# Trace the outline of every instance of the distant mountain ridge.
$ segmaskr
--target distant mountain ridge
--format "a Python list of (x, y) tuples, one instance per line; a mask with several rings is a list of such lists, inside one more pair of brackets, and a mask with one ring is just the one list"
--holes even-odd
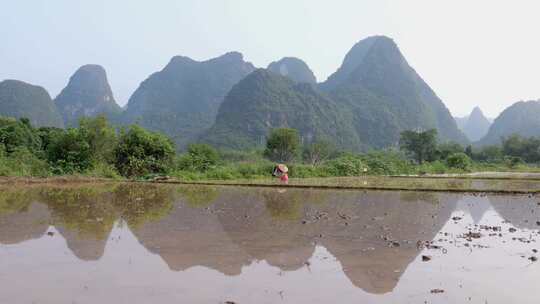
[(470, 115), (460, 118), (456, 117), (455, 120), (458, 125), (459, 129), (463, 131), (470, 141), (474, 142), (479, 140), (484, 137), (487, 133), (492, 123), (483, 113), (479, 107), (475, 107), (472, 111)]
[[(341, 67), (322, 84), (302, 86), (302, 90), (279, 78), (279, 70), (273, 68), (277, 73), (269, 74), (258, 70), (256, 78), (249, 76), (232, 89), (221, 106), (214, 125), (203, 139), (218, 146), (233, 148), (264, 144), (264, 138), (271, 128), (292, 127), (299, 129), (303, 138), (328, 137), (338, 146), (353, 150), (365, 150), (371, 148), (384, 148), (398, 145), (400, 131), (411, 129), (437, 129), (443, 141), (469, 142), (458, 128), (448, 109), (429, 87), (408, 64), (395, 43), (383, 35), (365, 39), (356, 44), (346, 56)], [(318, 128), (324, 129), (336, 122), (315, 111), (323, 104), (327, 105), (326, 113), (332, 117), (339, 117), (339, 132), (320, 132), (319, 136), (314, 136)], [(235, 134), (241, 138), (240, 142), (235, 141)]]
[(174, 56), (165, 67), (144, 80), (130, 98), (124, 110), (116, 104), (104, 67), (96, 65), (84, 65), (72, 76), (67, 86), (57, 97), (51, 111), (61, 112), (66, 126), (74, 126), (80, 117), (104, 114), (116, 123), (127, 125), (136, 123), (148, 129), (166, 134), (176, 142), (178, 148), (183, 149), (191, 142), (205, 141), (220, 147), (248, 149), (263, 145), (271, 128), (289, 127), (298, 129), (305, 144), (322, 138), (343, 149), (357, 151), (398, 146), (400, 132), (412, 129), (416, 130), (437, 129), (441, 141), (453, 141), (463, 144), (469, 143), (466, 137), (458, 128), (456, 122), (442, 101), (408, 63), (394, 41), (386, 36), (373, 36), (356, 43), (346, 55), (341, 66), (325, 81), (319, 84), (308, 65), (298, 58), (286, 57), (272, 63), (265, 69), (257, 69), (238, 52), (231, 52), (210, 60), (198, 61), (182, 56)]
[(60, 128), (64, 126), (62, 118), (55, 104), (48, 93), (44, 88), (16, 80), (5, 80), (0, 83), (0, 116), (20, 118), (27, 117), (34, 126), (51, 126)]
[(479, 143), (480, 145), (497, 144), (501, 142), (501, 138), (516, 134), (526, 137), (540, 137), (540, 100), (532, 101), (522, 101), (515, 103), (503, 111), (494, 121), (485, 137), (482, 138)]
[(103, 114), (115, 121), (122, 111), (122, 110), (115, 100), (110, 86), (108, 82), (106, 71), (102, 66), (96, 65), (84, 65), (78, 69), (70, 79), (68, 84), (55, 99), (55, 102), (58, 107), (66, 126), (76, 126), (80, 117), (92, 117)]
[(153, 74), (144, 81), (130, 98), (123, 119), (123, 123), (137, 123), (152, 130), (162, 132), (173, 138), (179, 147), (185, 147), (188, 143), (197, 139), (199, 135), (213, 124), (219, 107), (226, 95), (233, 86), (255, 69), (251, 63), (244, 61), (243, 55), (237, 52), (232, 52), (216, 58), (199, 62), (183, 56), (175, 56), (162, 71)]

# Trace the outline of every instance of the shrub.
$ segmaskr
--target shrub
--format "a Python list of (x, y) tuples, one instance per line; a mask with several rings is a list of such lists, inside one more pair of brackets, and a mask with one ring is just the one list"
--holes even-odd
[(403, 154), (395, 152), (389, 151), (383, 152), (371, 152), (361, 156), (361, 160), (365, 163), (368, 169), (367, 174), (374, 175), (387, 175), (406, 174), (412, 172), (412, 167), (410, 163)]
[(93, 154), (90, 148), (85, 131), (81, 129), (68, 129), (66, 132), (57, 137), (53, 138), (48, 148), (47, 155), (49, 161), (53, 167), (56, 174), (71, 174), (77, 172), (82, 172), (91, 168)]
[(280, 162), (289, 162), (295, 159), (295, 157), (299, 154), (300, 144), (300, 140), (298, 131), (294, 129), (284, 128), (280, 128), (278, 129), (273, 129), (267, 141), (266, 148), (264, 152), (265, 157), (273, 161)]
[(308, 145), (304, 149), (303, 153), (303, 157), (304, 161), (312, 165), (317, 165), (326, 160), (330, 157), (334, 150), (329, 141), (320, 140)]
[(471, 169), (472, 163), (472, 162), (469, 156), (462, 152), (458, 152), (460, 153), (454, 153), (447, 157), (446, 162), (448, 166), (449, 167), (455, 169), (466, 170), (467, 171)]
[(206, 144), (191, 144), (188, 148), (188, 152), (180, 157), (177, 165), (178, 169), (183, 170), (199, 171), (204, 172), (217, 165), (220, 159), (218, 152), (212, 147)]
[(81, 118), (79, 124), (80, 125), (79, 129), (83, 131), (86, 135), (87, 140), (93, 155), (94, 160), (102, 162), (112, 163), (114, 159), (114, 149), (117, 145), (118, 139), (115, 129), (110, 126), (105, 116), (98, 116), (94, 118)]
[(4, 152), (2, 147), (0, 147), (0, 176), (29, 176), (44, 177), (49, 175), (50, 169), (48, 163), (44, 160), (40, 159), (26, 148), (22, 147), (15, 149), (9, 156)]
[(367, 173), (368, 169), (366, 165), (362, 161), (360, 158), (350, 155), (346, 155), (336, 159), (328, 161), (325, 164), (326, 169), (331, 176), (358, 176)]
[(97, 162), (89, 171), (85, 172), (85, 175), (93, 177), (107, 178), (118, 179), (121, 177), (120, 175), (114, 166), (103, 162)]
[(430, 161), (434, 160), (436, 156), (437, 138), (437, 130), (433, 129), (426, 131), (422, 132), (410, 131), (403, 131), (400, 135), (400, 149), (404, 150), (411, 154), (412, 157), (420, 164), (426, 161)]
[(429, 162), (430, 163), (425, 163), (417, 167), (417, 170), (419, 174), (424, 174), (428, 173), (433, 174), (442, 174), (447, 172), (448, 170), (446, 163), (438, 160), (437, 161)]
[(148, 131), (137, 125), (132, 125), (128, 131), (122, 130), (117, 147), (114, 150), (115, 162), (115, 166), (122, 176), (132, 177), (158, 173), (159, 174), (165, 173), (172, 163), (173, 158), (175, 154), (174, 146), (171, 140), (165, 136), (161, 134)]
[(23, 147), (33, 153), (39, 151), (41, 147), (41, 140), (37, 132), (31, 125), (28, 119), (22, 118), (18, 121), (10, 118), (0, 118), (0, 143), (4, 145), (5, 149), (8, 154)]
[(445, 160), (450, 156), (456, 153), (464, 152), (464, 147), (459, 144), (454, 142), (450, 142), (448, 143), (444, 143), (437, 146), (436, 155), (437, 153), (437, 158), (441, 160)]
[(515, 156), (508, 156), (504, 157), (504, 162), (508, 168), (515, 168), (519, 166), (520, 165), (524, 164), (524, 160), (522, 158)]

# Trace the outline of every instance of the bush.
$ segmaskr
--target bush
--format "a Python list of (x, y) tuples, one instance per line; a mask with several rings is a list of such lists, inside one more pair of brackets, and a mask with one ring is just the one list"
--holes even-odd
[(142, 176), (149, 174), (161, 174), (166, 172), (171, 165), (175, 153), (174, 146), (171, 140), (165, 136), (161, 134), (148, 131), (137, 125), (132, 125), (128, 131), (122, 130), (117, 147), (114, 150), (115, 162), (115, 166), (122, 175), (127, 177)]
[(16, 148), (9, 156), (3, 151), (3, 147), (0, 147), (0, 176), (27, 176), (44, 177), (49, 176), (50, 168), (47, 162), (40, 159), (24, 147)]
[(328, 161), (324, 164), (330, 176), (357, 176), (368, 173), (368, 167), (363, 163), (361, 159), (352, 155), (346, 155), (336, 159)]
[(4, 145), (5, 149), (8, 154), (23, 147), (33, 153), (39, 151), (41, 148), (41, 140), (37, 132), (31, 125), (28, 119), (22, 118), (18, 121), (11, 118), (0, 118), (0, 143)]
[(85, 172), (86, 176), (102, 178), (120, 179), (121, 177), (120, 175), (114, 166), (103, 162), (97, 162), (89, 171)]
[(389, 175), (408, 174), (413, 171), (410, 161), (407, 160), (403, 154), (395, 152), (389, 151), (384, 152), (371, 152), (367, 154), (361, 156), (360, 158), (366, 165), (368, 169), (367, 174), (374, 175)]
[(446, 164), (447, 162), (448, 167), (455, 169), (458, 169), (468, 171), (470, 170), (472, 166), (472, 162), (469, 156), (462, 152), (458, 152), (460, 153), (454, 153), (447, 157)]
[(425, 161), (431, 161), (436, 158), (437, 150), (437, 130), (432, 129), (425, 131), (421, 132), (413, 131), (409, 130), (401, 132), (399, 145), (401, 150), (407, 151), (417, 162), (419, 165)]
[(465, 152), (464, 148), (460, 144), (452, 142), (448, 142), (450, 143), (444, 143), (437, 146), (437, 152), (436, 150), (437, 158), (440, 160), (445, 160), (450, 156), (456, 153)]
[(93, 159), (96, 161), (103, 162), (112, 163), (114, 159), (114, 149), (118, 143), (118, 139), (116, 131), (113, 127), (110, 126), (105, 116), (98, 116), (94, 118), (81, 118), (79, 124), (80, 125), (79, 129), (84, 132), (93, 155)]
[(185, 170), (198, 171), (204, 172), (217, 165), (220, 159), (218, 152), (212, 147), (208, 145), (204, 144), (191, 144), (188, 148), (188, 152), (180, 157), (178, 161), (177, 168), (181, 170)]
[(49, 161), (53, 167), (54, 172), (57, 174), (72, 174), (76, 172), (83, 172), (91, 168), (92, 164), (93, 154), (90, 148), (85, 131), (81, 129), (68, 129), (66, 132), (52, 139), (52, 141), (49, 145), (47, 155)]
[(445, 162), (443, 162), (438, 160), (429, 163), (425, 163), (417, 167), (417, 172), (420, 174), (427, 174), (425, 173), (434, 174), (443, 174), (447, 172), (448, 172), (448, 168)]
[(507, 156), (505, 157), (504, 158), (504, 162), (506, 166), (513, 169), (525, 163), (523, 159), (519, 157), (515, 156)]
[(334, 153), (334, 149), (330, 142), (324, 140), (320, 140), (308, 145), (304, 148), (303, 155), (304, 162), (306, 162), (312, 165), (317, 165), (326, 160)]

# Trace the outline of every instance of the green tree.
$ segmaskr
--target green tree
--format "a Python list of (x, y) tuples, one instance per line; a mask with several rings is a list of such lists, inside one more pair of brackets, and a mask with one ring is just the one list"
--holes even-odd
[(66, 130), (60, 128), (54, 127), (40, 127), (37, 132), (41, 140), (41, 150), (46, 151), (48, 150), (52, 142), (57, 138), (63, 135), (66, 131)]
[(436, 154), (437, 140), (437, 130), (433, 129), (427, 131), (419, 132), (409, 130), (401, 132), (400, 141), (400, 149), (404, 150), (411, 154), (414, 159), (419, 163), (422, 163), (427, 160), (428, 161), (434, 160)]
[(187, 153), (181, 157), (178, 164), (179, 169), (183, 170), (206, 171), (215, 166), (219, 162), (220, 158), (219, 154), (214, 148), (209, 145), (205, 144), (189, 144)]
[(483, 147), (479, 152), (473, 154), (474, 159), (479, 161), (490, 162), (494, 162), (501, 161), (503, 158), (503, 153), (501, 147), (497, 145), (491, 145)]
[(300, 147), (300, 142), (299, 135), (298, 131), (294, 129), (284, 128), (280, 128), (272, 130), (266, 144), (266, 148), (264, 152), (265, 157), (266, 157), (273, 161), (280, 162), (289, 162), (293, 160), (297, 155), (299, 151)]
[(130, 177), (139, 176), (154, 173), (165, 173), (171, 165), (175, 152), (174, 145), (171, 140), (164, 135), (148, 131), (137, 125), (133, 125), (127, 130), (122, 130), (119, 138), (119, 142), (114, 150), (115, 160), (115, 165), (117, 169), (122, 175)]
[(325, 140), (320, 140), (308, 145), (304, 149), (303, 153), (303, 157), (304, 161), (313, 165), (317, 165), (326, 160), (331, 156), (334, 151), (333, 147), (332, 147), (331, 143)]
[(470, 170), (472, 163), (471, 159), (466, 154), (462, 152), (460, 152), (449, 155), (446, 160), (448, 166), (451, 168), (459, 169), (464, 170)]
[(518, 157), (522, 159), (527, 162), (532, 163), (540, 161), (540, 139), (533, 137), (526, 138), (521, 136), (514, 134), (506, 138), (502, 138), (502, 148), (504, 155), (514, 157)]
[(464, 148), (460, 144), (454, 142), (450, 142), (446, 143), (438, 144), (436, 154), (437, 154), (437, 158), (441, 160), (446, 160), (449, 156), (454, 154), (457, 153), (464, 152)]
[(90, 147), (93, 152), (93, 156), (96, 161), (112, 163), (114, 159), (114, 149), (118, 143), (118, 139), (116, 131), (109, 123), (107, 119), (103, 114), (94, 118), (89, 118), (85, 117), (80, 119), (78, 128), (83, 130), (87, 137), (87, 141)]
[(17, 120), (10, 118), (0, 118), (0, 143), (4, 145), (7, 153), (9, 154), (23, 147), (33, 153), (37, 153), (41, 147), (41, 140), (35, 128), (33, 128), (28, 119), (24, 118)]
[(83, 172), (92, 167), (93, 163), (93, 152), (88, 142), (87, 132), (83, 129), (68, 129), (66, 132), (53, 138), (47, 150), (47, 156), (49, 161), (54, 168), (56, 172), (61, 174), (79, 172)]

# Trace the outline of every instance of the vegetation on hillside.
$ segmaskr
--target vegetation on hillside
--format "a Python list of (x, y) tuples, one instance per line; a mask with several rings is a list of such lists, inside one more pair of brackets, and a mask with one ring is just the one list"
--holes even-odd
[(247, 150), (255, 148), (262, 148), (270, 131), (276, 128), (292, 128), (298, 130), (302, 143), (307, 144), (320, 140), (329, 140), (336, 146), (345, 150), (359, 150), (361, 145), (352, 123), (352, 117), (345, 109), (341, 108), (334, 102), (323, 95), (314, 87), (308, 84), (297, 84), (288, 78), (260, 69), (249, 75), (232, 88), (220, 108), (215, 124), (207, 133), (202, 140), (216, 147), (238, 150)]

